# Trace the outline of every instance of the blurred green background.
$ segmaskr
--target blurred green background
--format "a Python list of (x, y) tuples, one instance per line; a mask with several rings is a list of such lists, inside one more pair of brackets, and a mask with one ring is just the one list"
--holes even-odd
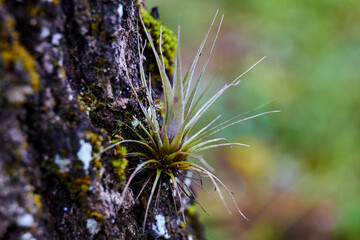
[[(200, 200), (210, 216), (198, 211), (205, 225), (207, 239), (216, 239), (360, 239), (360, 92), (360, 2), (356, 0), (301, 0), (297, 1), (275, 0), (146, 0), (147, 7), (159, 6), (160, 20), (175, 31), (180, 23), (183, 67), (189, 63), (206, 32), (217, 9), (226, 15), (207, 75), (207, 79), (217, 78), (210, 91), (212, 92), (233, 79), (265, 54), (268, 58), (245, 76), (240, 85), (232, 89), (215, 104), (208, 116), (212, 117), (221, 112), (226, 119), (273, 99), (279, 98), (254, 113), (277, 109), (282, 112), (251, 120), (226, 130), (221, 134), (231, 140), (251, 144), (251, 148), (227, 148), (204, 155), (216, 169), (215, 174), (233, 191), (240, 207), (251, 221), (246, 221), (237, 214), (229, 215), (215, 193), (211, 198), (199, 190)], [(232, 200), (227, 199), (230, 206)]]

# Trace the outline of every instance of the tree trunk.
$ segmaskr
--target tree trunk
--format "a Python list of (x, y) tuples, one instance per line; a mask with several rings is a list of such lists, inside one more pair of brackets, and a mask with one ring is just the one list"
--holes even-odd
[(125, 182), (136, 162), (126, 161), (120, 148), (109, 150), (100, 156), (100, 152), (115, 138), (133, 138), (131, 131), (120, 127), (117, 121), (131, 122), (133, 115), (142, 115), (130, 89), (130, 80), (137, 90), (141, 90), (139, 78), (138, 33), (137, 27), (138, 7), (135, 0), (0, 0), (0, 206), (0, 239), (138, 239), (203, 239), (202, 228), (191, 210), (186, 211), (186, 226), (182, 221), (182, 216), (176, 213), (170, 190), (162, 188), (159, 194), (157, 206), (151, 206), (150, 215), (143, 230), (143, 222), (148, 190), (138, 200), (134, 201), (142, 185), (134, 183), (126, 195), (126, 200), (121, 206), (120, 199)]

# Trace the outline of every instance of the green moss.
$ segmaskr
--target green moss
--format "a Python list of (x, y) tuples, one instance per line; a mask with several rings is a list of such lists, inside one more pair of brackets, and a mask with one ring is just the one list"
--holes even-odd
[(128, 160), (124, 157), (126, 157), (127, 151), (125, 147), (116, 146), (113, 154), (119, 158), (113, 159), (111, 160), (111, 164), (113, 168), (114, 173), (118, 176), (120, 180), (124, 180), (125, 178), (125, 171), (128, 165)]
[[(174, 36), (172, 31), (168, 28), (162, 24), (160, 20), (156, 19), (144, 8), (140, 6), (139, 9), (140, 14), (148, 31), (149, 31), (156, 48), (157, 52), (160, 53), (160, 31), (162, 36), (161, 39), (161, 48), (164, 59), (165, 68), (168, 74), (172, 73), (174, 69), (173, 62), (176, 55), (177, 41), (176, 37)], [(151, 58), (147, 60), (149, 61), (148, 70), (152, 72), (158, 71), (156, 65), (150, 63), (156, 63), (155, 58), (152, 52), (150, 44), (148, 42), (147, 47), (147, 53), (145, 54)]]
[(78, 95), (77, 100), (82, 111), (87, 113), (91, 121), (95, 126), (100, 128), (104, 127), (101, 120), (99, 120), (99, 112), (106, 106), (105, 102), (101, 99), (100, 99), (94, 94), (97, 90), (96, 86), (92, 86), (94, 87), (83, 87), (86, 89), (79, 94), (81, 95)]
[[(122, 139), (122, 137), (120, 137), (124, 134), (124, 130), (127, 128), (122, 123), (118, 122), (116, 122), (114, 126), (114, 129), (112, 135), (113, 138)], [(132, 112), (126, 109), (123, 113), (123, 115), (124, 119), (128, 119), (128, 121), (129, 123), (126, 124), (130, 124), (131, 114), (128, 113)], [(120, 119), (119, 117), (118, 119)], [(109, 140), (111, 140), (110, 138)]]
[[(30, 80), (30, 84), (34, 91), (39, 91), (40, 81), (39, 76), (36, 69), (35, 65), (35, 61), (31, 55), (27, 51), (23, 45), (22, 46), (18, 38), (18, 35), (15, 30), (15, 20), (11, 18), (5, 18), (3, 22), (0, 23), (1, 24), (0, 28), (7, 32), (10, 35), (8, 39), (4, 37), (0, 39), (0, 55), (3, 61), (6, 68), (10, 70), (14, 67), (15, 64), (20, 62), (27, 73)], [(9, 42), (5, 40), (10, 39)]]

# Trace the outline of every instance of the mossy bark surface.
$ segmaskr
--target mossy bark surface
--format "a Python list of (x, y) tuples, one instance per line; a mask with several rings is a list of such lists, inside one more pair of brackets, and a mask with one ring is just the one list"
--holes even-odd
[[(137, 28), (138, 6), (134, 0), (54, 0), (50, 1), (36, 0), (22, 1), (0, 0), (0, 186), (0, 239), (166, 239), (203, 239), (201, 226), (192, 211), (186, 211), (187, 225), (183, 225), (181, 216), (175, 213), (170, 190), (163, 187), (159, 194), (157, 207), (152, 206), (145, 229), (142, 228), (148, 189), (139, 200), (134, 201), (142, 183), (134, 183), (127, 195), (125, 203), (120, 207), (120, 197), (127, 178), (136, 164), (136, 159), (124, 159), (124, 148), (115, 148), (98, 156), (110, 140), (135, 138), (132, 132), (120, 126), (118, 120), (131, 124), (133, 114), (141, 119), (141, 113), (130, 87), (130, 80), (141, 97), (141, 88), (139, 79), (138, 32)], [(164, 227), (158, 220), (165, 219)]]

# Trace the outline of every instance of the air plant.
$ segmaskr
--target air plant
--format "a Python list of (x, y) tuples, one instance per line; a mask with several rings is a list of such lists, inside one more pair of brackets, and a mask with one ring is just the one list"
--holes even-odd
[[(172, 79), (172, 84), (166, 73), (162, 55), (158, 55), (150, 35), (140, 18), (148, 40), (154, 53), (162, 82), (164, 107), (161, 114), (153, 99), (151, 84), (151, 77), (146, 77), (143, 61), (143, 48), (139, 47), (141, 84), (145, 88), (146, 94), (145, 104), (140, 100), (137, 92), (131, 84), (135, 96), (145, 118), (144, 123), (134, 116), (134, 120), (138, 125), (140, 132), (133, 127), (123, 123), (127, 127), (136, 135), (138, 139), (126, 139), (111, 145), (104, 149), (104, 152), (120, 144), (131, 143), (144, 147), (144, 152), (129, 152), (126, 156), (136, 156), (141, 160), (130, 176), (124, 188), (120, 202), (122, 204), (127, 191), (135, 176), (147, 169), (148, 175), (138, 195), (139, 197), (153, 178), (150, 195), (148, 199), (144, 219), (144, 229), (149, 210), (156, 188), (161, 188), (161, 182), (165, 181), (170, 186), (174, 199), (180, 200), (182, 214), (184, 218), (184, 208), (182, 199), (185, 195), (196, 202), (195, 195), (187, 184), (180, 177), (181, 172), (188, 171), (209, 177), (226, 208), (227, 208), (220, 186), (226, 191), (233, 201), (239, 213), (246, 219), (236, 203), (232, 193), (211, 171), (211, 168), (199, 153), (208, 149), (231, 145), (248, 146), (247, 144), (230, 142), (224, 138), (213, 138), (214, 134), (234, 125), (256, 117), (277, 111), (265, 112), (244, 118), (242, 114), (223, 122), (215, 124), (222, 115), (218, 116), (192, 135), (190, 133), (194, 126), (215, 101), (226, 91), (231, 87), (239, 84), (240, 78), (266, 57), (261, 59), (230, 83), (225, 85), (199, 108), (195, 110), (203, 93), (196, 99), (200, 83), (217, 39), (223, 18), (221, 18), (218, 29), (207, 58), (198, 77), (194, 81), (194, 72), (197, 64), (217, 15), (216, 13), (211, 25), (184, 77), (181, 72), (180, 48), (178, 47)], [(190, 161), (190, 159), (197, 160), (204, 166)]]

